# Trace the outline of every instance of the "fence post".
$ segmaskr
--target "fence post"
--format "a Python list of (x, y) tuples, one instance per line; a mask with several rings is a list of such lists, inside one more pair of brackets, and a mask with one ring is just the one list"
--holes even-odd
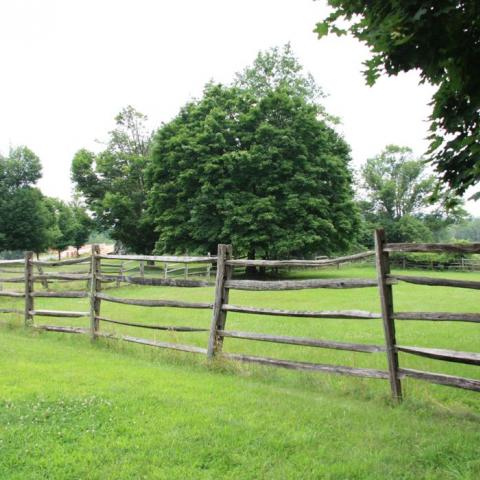
[(386, 242), (384, 229), (377, 229), (375, 232), (375, 241), (376, 263), (378, 285), (381, 303), (382, 316), (386, 347), (390, 383), (393, 400), (398, 403), (402, 400), (402, 392), (401, 383), (398, 374), (399, 365), (398, 362), (398, 354), (396, 348), (395, 327), (393, 315), (393, 299), (392, 286), (387, 283), (387, 276), (390, 272), (389, 252), (384, 252), (384, 245)]
[[(48, 280), (46, 278), (42, 278), (41, 281), (43, 287), (47, 290), (48, 290), (49, 286)], [(43, 268), (39, 265), (37, 265), (37, 270), (40, 276), (43, 276), (44, 274)]]
[(34, 288), (33, 273), (33, 265), (32, 261), (33, 257), (33, 252), (29, 251), (24, 252), (24, 257), (25, 263), (24, 267), (25, 283), (24, 281), (25, 289), (24, 293), (25, 295), (25, 308), (24, 325), (29, 326), (33, 324), (33, 316), (31, 313), (34, 309), (34, 298), (32, 294)]
[(226, 261), (232, 257), (232, 246), (221, 244), (218, 245), (217, 264), (215, 291), (215, 295), (208, 347), (207, 353), (207, 357), (211, 359), (216, 355), (221, 352), (223, 344), (223, 338), (218, 336), (217, 331), (223, 329), (225, 325), (227, 312), (222, 310), (222, 305), (228, 303), (229, 289), (224, 287), (226, 280), (230, 279), (232, 275), (232, 267), (226, 265)]
[(124, 274), (124, 264), (123, 260), (120, 264), (120, 269), (118, 273), (117, 274), (116, 286), (117, 288), (120, 287), (121, 282), (120, 281), (120, 276), (121, 278)]
[(143, 278), (144, 278), (145, 274), (144, 273), (144, 261), (140, 261), (139, 265), (139, 269), (140, 277)]
[[(208, 263), (206, 272), (207, 282), (210, 282), (211, 274), (211, 263)], [(211, 255), (209, 251), (208, 253), (208, 257), (212, 256)]]
[(92, 340), (96, 339), (99, 326), (99, 322), (97, 318), (100, 313), (100, 306), (101, 300), (96, 295), (101, 289), (101, 282), (98, 278), (100, 271), (100, 265), (101, 259), (97, 257), (100, 253), (100, 249), (98, 245), (92, 245), (91, 256), (91, 265), (90, 272), (91, 270), (90, 285), (90, 322), (91, 336)]

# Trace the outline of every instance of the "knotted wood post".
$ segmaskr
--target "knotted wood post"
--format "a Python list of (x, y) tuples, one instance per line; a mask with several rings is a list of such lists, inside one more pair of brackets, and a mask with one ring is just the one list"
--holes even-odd
[(393, 299), (392, 286), (387, 283), (387, 276), (390, 272), (390, 268), (389, 253), (384, 251), (384, 246), (386, 242), (384, 229), (377, 229), (375, 232), (376, 267), (379, 292), (380, 296), (383, 325), (385, 339), (390, 383), (393, 400), (398, 403), (402, 400), (402, 391), (401, 384), (398, 373), (399, 366), (398, 359), (398, 354), (396, 348), (395, 327), (393, 313)]
[(24, 322), (25, 326), (29, 326), (33, 324), (33, 316), (31, 312), (34, 310), (34, 298), (32, 295), (34, 289), (33, 270), (33, 252), (29, 251), (24, 253), (24, 258), (25, 262), (24, 267), (25, 283), (24, 281), (25, 289), (24, 293), (25, 295), (25, 311)]
[(117, 288), (120, 287), (121, 283), (120, 279), (124, 274), (124, 264), (123, 260), (120, 264), (120, 269), (118, 273), (117, 272), (116, 286)]
[(100, 309), (101, 299), (97, 297), (97, 293), (99, 293), (101, 289), (101, 282), (98, 278), (100, 271), (100, 264), (101, 260), (98, 256), (100, 253), (100, 249), (99, 245), (92, 245), (91, 255), (90, 282), (90, 322), (91, 336), (92, 340), (96, 340), (99, 327), (99, 322), (98, 317), (100, 314)]
[(223, 304), (228, 303), (229, 289), (225, 287), (225, 282), (231, 278), (232, 274), (232, 266), (226, 265), (226, 261), (232, 257), (232, 246), (221, 244), (218, 245), (217, 264), (215, 291), (215, 295), (209, 341), (208, 345), (207, 356), (210, 359), (221, 352), (223, 344), (223, 338), (217, 335), (218, 330), (223, 330), (225, 325), (227, 312), (222, 309)]

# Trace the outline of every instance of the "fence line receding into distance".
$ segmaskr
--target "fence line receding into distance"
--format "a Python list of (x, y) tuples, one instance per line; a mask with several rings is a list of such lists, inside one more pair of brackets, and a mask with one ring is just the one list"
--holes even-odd
[[(480, 380), (404, 368), (399, 365), (399, 352), (445, 361), (480, 366), (480, 353), (463, 352), (434, 348), (398, 345), (395, 333), (395, 321), (467, 322), (480, 323), (480, 313), (426, 312), (399, 312), (395, 310), (393, 286), (401, 282), (420, 285), (475, 289), (480, 289), (480, 282), (475, 281), (392, 274), (390, 270), (390, 252), (435, 252), (480, 253), (480, 244), (388, 244), (382, 229), (375, 232), (375, 250), (336, 259), (304, 260), (265, 260), (233, 259), (232, 245), (218, 245), (218, 257), (202, 256), (101, 255), (97, 247), (93, 245), (91, 257), (58, 261), (35, 261), (31, 252), (26, 252), (24, 260), (0, 260), (0, 267), (4, 271), (12, 267), (23, 266), (23, 276), (0, 278), (1, 283), (24, 283), (24, 292), (0, 290), (0, 296), (24, 299), (24, 310), (13, 308), (0, 308), (0, 313), (23, 313), (25, 325), (50, 331), (90, 335), (94, 339), (109, 335), (102, 332), (100, 326), (102, 322), (137, 328), (181, 332), (210, 332), (206, 348), (124, 335), (112, 337), (139, 344), (206, 355), (210, 359), (217, 358), (275, 366), (284, 368), (389, 380), (392, 397), (397, 402), (402, 399), (402, 378), (411, 378), (480, 392)], [(383, 345), (350, 343), (325, 339), (298, 337), (229, 330), (227, 326), (228, 312), (289, 317), (345, 319), (354, 321), (377, 320), (382, 322), (385, 339)], [(358, 310), (312, 311), (278, 309), (229, 304), (229, 290), (279, 291), (321, 288), (343, 289), (362, 288), (378, 288), (381, 313)], [(223, 352), (224, 338), (230, 338), (386, 355), (388, 370), (314, 363)], [(346, 279), (267, 280), (232, 279), (234, 268), (251, 266), (262, 267), (313, 267), (333, 265), (367, 258), (375, 256), (377, 279), (350, 278)], [(122, 321), (100, 315), (102, 301), (145, 307), (162, 307), (212, 310), (210, 329), (188, 326), (171, 326)], [(211, 303), (161, 299), (132, 299), (103, 293), (102, 285), (114, 283), (117, 287), (122, 283), (153, 286), (169, 286), (191, 288), (207, 286), (212, 265), (216, 265), (214, 296)], [(90, 298), (89, 311), (66, 311), (35, 309), (35, 301), (37, 297), (60, 298)], [(34, 283), (53, 281), (88, 281), (88, 290), (57, 291), (34, 291)], [(35, 324), (35, 317), (90, 318), (90, 328)], [(67, 266), (88, 263), (89, 270), (85, 273), (43, 272), (42, 268)], [(178, 266), (182, 265), (183, 278), (167, 278)], [(156, 269), (155, 262), (160, 262), (161, 276), (146, 276), (146, 272)], [(202, 274), (203, 278), (189, 279), (195, 272)], [(120, 266), (107, 261), (121, 261)]]

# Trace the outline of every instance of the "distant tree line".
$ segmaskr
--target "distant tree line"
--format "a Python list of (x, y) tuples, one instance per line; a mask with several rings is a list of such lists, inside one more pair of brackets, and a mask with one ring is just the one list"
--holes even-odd
[(40, 159), (28, 147), (20, 146), (15, 148), (11, 148), (7, 156), (0, 155), (0, 252), (30, 250), (38, 254), (49, 249), (57, 250), (59, 254), (68, 246), (79, 248), (86, 243), (92, 227), (92, 221), (85, 208), (78, 200), (69, 203), (43, 195), (35, 185), (41, 177), (41, 166)]
[(267, 258), (310, 257), (316, 255), (333, 255), (372, 247), (372, 229), (383, 226), (392, 242), (429, 241), (446, 241), (463, 238), (475, 240), (478, 233), (478, 221), (467, 216), (459, 196), (439, 187), (424, 158), (415, 158), (409, 147), (389, 145), (356, 173), (351, 166), (350, 148), (336, 129), (337, 119), (327, 113), (322, 104), (323, 93), (287, 46), (263, 52), (228, 85), (208, 83), (200, 98), (189, 101), (174, 118), (153, 132), (147, 128), (147, 117), (129, 105), (115, 117), (115, 126), (100, 151), (79, 150), (73, 158), (71, 172), (77, 195), (92, 214), (92, 220), (78, 199), (70, 204), (43, 196), (34, 185), (42, 173), (38, 157), (25, 147), (14, 149), (0, 161), (0, 249), (30, 249), (37, 252), (50, 248), (60, 251), (68, 245), (80, 246), (92, 231), (105, 232), (125, 250), (138, 253), (214, 253), (218, 243), (234, 243), (236, 255)]

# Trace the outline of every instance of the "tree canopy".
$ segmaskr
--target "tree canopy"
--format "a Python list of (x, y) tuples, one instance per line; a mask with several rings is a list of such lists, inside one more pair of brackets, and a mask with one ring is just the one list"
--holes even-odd
[(253, 95), (251, 89), (208, 84), (201, 99), (187, 104), (175, 119), (163, 126), (155, 136), (149, 178), (149, 211), (159, 236), (156, 247), (159, 252), (176, 251), (214, 251), (218, 242), (235, 244), (236, 254), (271, 258), (334, 252), (347, 248), (354, 235), (357, 217), (353, 206), (348, 146), (325, 122), (317, 118), (318, 108), (281, 81), (279, 86), (265, 91), (261, 97)]
[(289, 43), (286, 43), (283, 48), (275, 47), (265, 51), (260, 51), (252, 64), (246, 67), (243, 71), (236, 74), (235, 78), (234, 85), (242, 89), (248, 90), (258, 98), (262, 97), (279, 88), (283, 88), (298, 95), (303, 98), (309, 103), (314, 104), (319, 107), (318, 100), (324, 96), (322, 91), (311, 74), (305, 71), (294, 54)]
[(151, 253), (155, 242), (154, 231), (145, 214), (146, 189), (144, 175), (148, 164), (151, 135), (147, 130), (145, 124), (147, 117), (128, 105), (115, 118), (116, 128), (109, 133), (109, 139), (104, 150), (97, 154), (82, 148), (76, 153), (72, 162), (72, 178), (77, 190), (83, 197), (88, 207), (93, 213), (101, 230), (109, 230), (112, 238), (122, 243), (126, 248), (139, 253)]
[(34, 186), (41, 175), (41, 164), (37, 155), (24, 145), (11, 149), (7, 157), (0, 156), (0, 250), (31, 250), (39, 253), (48, 247), (51, 239), (52, 219), (44, 203), (44, 198), (40, 191)]
[(368, 231), (367, 246), (371, 241), (371, 230), (381, 226), (385, 228), (390, 241), (406, 242), (411, 241), (433, 241), (438, 233), (452, 223), (460, 221), (466, 214), (462, 207), (463, 203), (459, 198), (449, 196), (450, 209), (447, 214), (444, 198), (434, 204), (429, 201), (429, 195), (434, 187), (435, 177), (427, 171), (425, 159), (421, 158), (414, 158), (410, 148), (393, 145), (388, 145), (380, 154), (367, 160), (361, 169), (361, 180), (364, 200), (360, 204), (360, 209), (363, 213), (366, 227)]
[[(316, 30), (320, 37), (330, 33), (343, 35), (348, 32), (371, 48), (372, 56), (366, 63), (366, 79), (371, 86), (382, 73), (392, 75), (416, 69), (420, 71), (422, 79), (438, 87), (432, 101), (430, 158), (444, 182), (459, 194), (463, 194), (468, 187), (475, 186), (480, 179), (480, 84), (477, 77), (480, 70), (480, 5), (478, 0), (329, 0), (329, 4), (333, 9), (332, 13), (316, 26)], [(480, 191), (473, 196), (480, 199)]]

